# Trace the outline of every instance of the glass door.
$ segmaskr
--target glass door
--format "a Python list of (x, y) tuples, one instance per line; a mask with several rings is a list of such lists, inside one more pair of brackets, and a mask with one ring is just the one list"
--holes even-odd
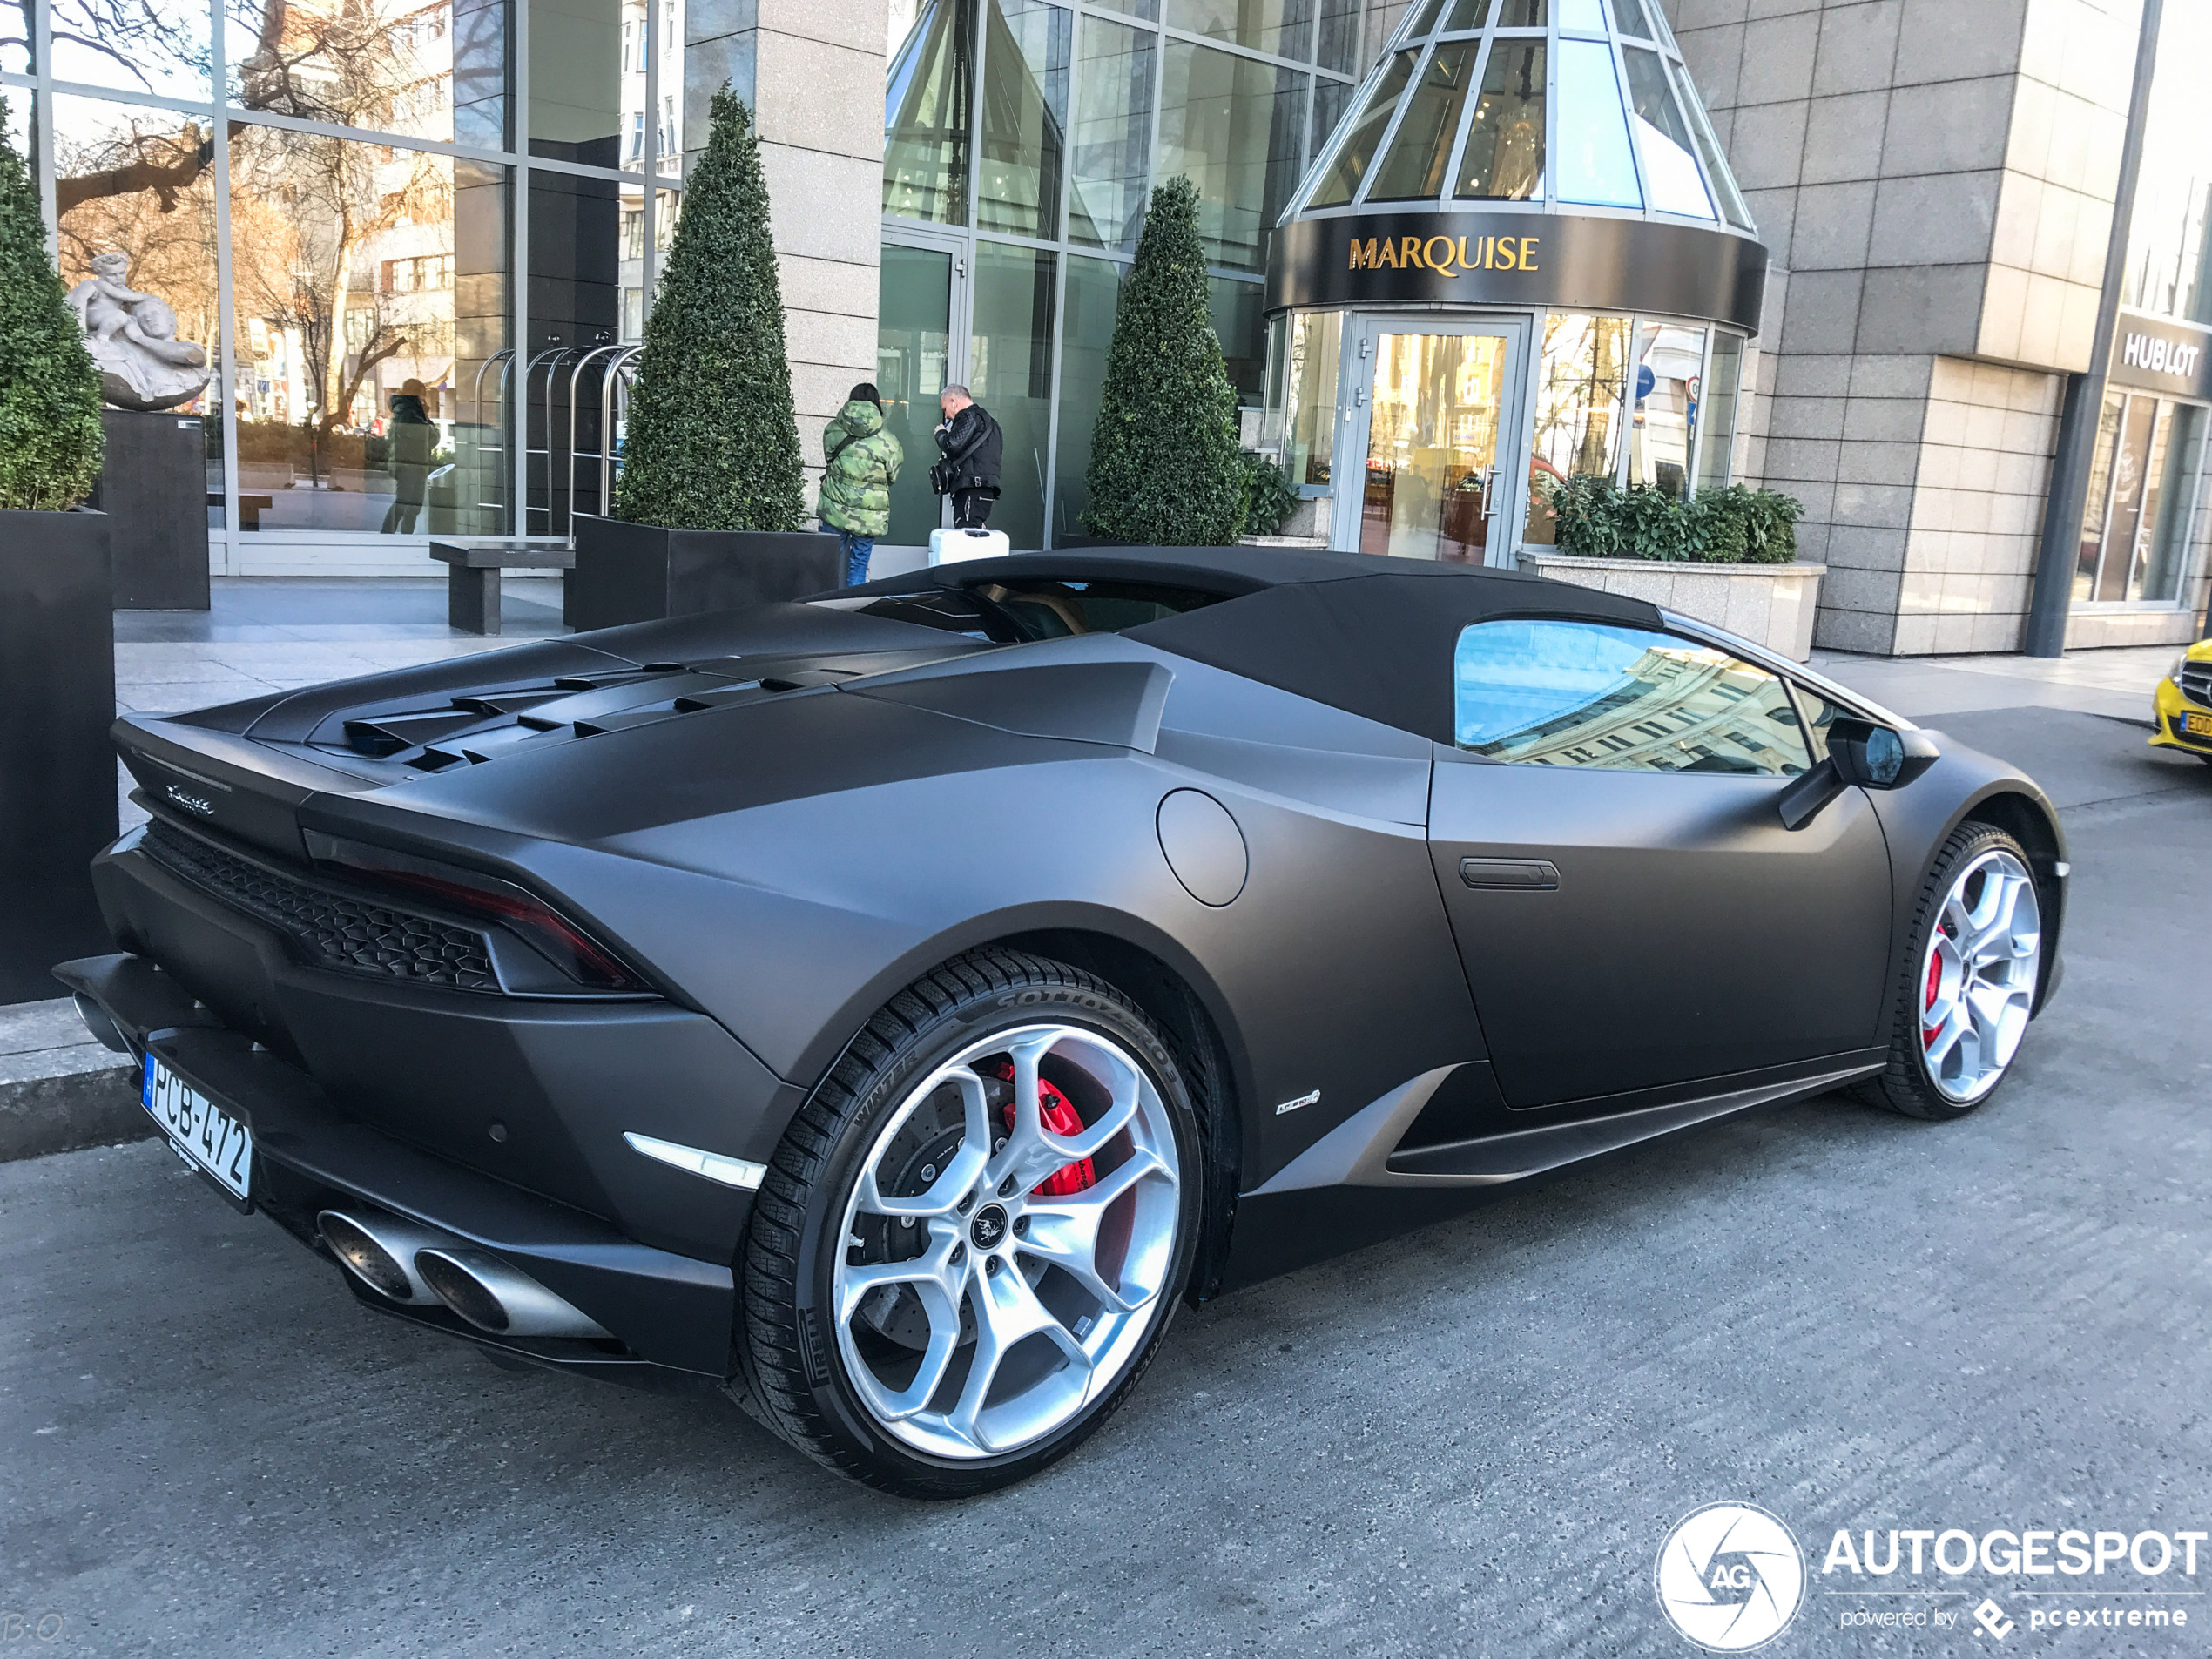
[(1525, 324), (1517, 319), (1419, 328), (1412, 319), (1368, 318), (1359, 320), (1357, 354), (1349, 354), (1345, 372), (1351, 388), (1341, 455), (1365, 455), (1361, 488), (1339, 488), (1332, 545), (1386, 556), (1447, 560), (1475, 564), (1511, 563), (1519, 492), (1507, 486), (1516, 475)]
[(960, 381), (965, 375), (968, 259), (964, 244), (950, 239), (936, 243), (917, 236), (911, 241), (885, 242), (881, 248), (876, 381), (888, 429), (904, 449), (903, 467), (891, 490), (890, 530), (883, 540), (887, 546), (924, 547), (941, 520), (941, 502), (930, 487), (929, 472), (938, 456), (933, 434), (940, 418), (936, 397), (947, 384)]

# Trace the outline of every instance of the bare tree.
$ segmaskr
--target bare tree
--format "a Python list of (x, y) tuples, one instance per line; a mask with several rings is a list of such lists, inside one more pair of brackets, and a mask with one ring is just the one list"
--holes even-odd
[[(143, 0), (51, 0), (49, 13), (50, 38), (56, 45), (80, 50), (107, 58), (127, 73), (141, 90), (155, 91), (158, 81), (148, 71), (168, 68), (198, 71), (203, 79), (210, 73), (212, 60), (204, 30), (195, 28), (185, 17), (205, 18), (205, 9), (171, 17)], [(0, 46), (18, 45), (27, 57), (30, 45), (30, 0), (20, 0), (9, 10)]]
[[(359, 127), (391, 130), (410, 100), (442, 97), (436, 75), (425, 73), (409, 46), (428, 7), (380, 6), (375, 0), (341, 0), (334, 8), (298, 8), (285, 0), (233, 0), (239, 19), (254, 24), (255, 48), (235, 69), (234, 102), (246, 109)], [(160, 82), (149, 70), (194, 70), (204, 80), (212, 71), (207, 43), (196, 31), (141, 0), (51, 0), (53, 38), (109, 57), (149, 91)], [(57, 179), (57, 211), (64, 217), (84, 201), (151, 191), (165, 212), (212, 165), (214, 138), (187, 120), (174, 135), (147, 134), (141, 152), (92, 171), (72, 171)], [(248, 124), (233, 121), (226, 136), (236, 142)], [(23, 43), (28, 51), (27, 10)]]

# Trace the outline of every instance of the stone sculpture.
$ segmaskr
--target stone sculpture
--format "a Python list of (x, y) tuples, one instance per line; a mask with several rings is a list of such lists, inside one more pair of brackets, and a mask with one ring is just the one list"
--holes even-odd
[(212, 373), (207, 352), (199, 345), (176, 339), (177, 320), (172, 307), (158, 297), (127, 287), (128, 259), (122, 252), (110, 251), (97, 255), (90, 261), (94, 274), (76, 286), (67, 297), (80, 316), (87, 350), (102, 371), (105, 399), (112, 406), (131, 410), (156, 411), (177, 407), (199, 395)]

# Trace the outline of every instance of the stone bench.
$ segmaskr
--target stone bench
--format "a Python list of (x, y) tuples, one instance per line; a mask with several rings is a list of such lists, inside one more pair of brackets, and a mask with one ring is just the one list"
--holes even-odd
[(429, 546), (430, 557), (448, 565), (449, 626), (484, 637), (501, 634), (501, 574), (507, 570), (570, 571), (575, 565), (575, 553), (565, 538), (490, 537), (434, 538)]

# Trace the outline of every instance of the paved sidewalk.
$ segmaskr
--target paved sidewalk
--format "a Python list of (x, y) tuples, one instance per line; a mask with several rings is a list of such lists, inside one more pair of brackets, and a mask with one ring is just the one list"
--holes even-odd
[(1973, 711), (2027, 707), (2070, 709), (2149, 724), (2152, 691), (2179, 654), (2175, 646), (2083, 651), (2056, 660), (2011, 654), (1892, 659), (1817, 651), (1810, 665), (1912, 719), (1925, 722), (1939, 715)]
[(94, 1145), (145, 1138), (153, 1133), (151, 1122), (138, 1104), (136, 1074), (128, 1059), (91, 1041), (71, 999), (64, 998), (0, 1007), (0, 1163)]
[(210, 611), (123, 611), (116, 616), (118, 703), (120, 712), (177, 712), (562, 634), (559, 580), (510, 577), (505, 583), (502, 637), (484, 637), (451, 628), (446, 623), (446, 584), (441, 577), (360, 579), (216, 578)]
[(112, 1068), (118, 1063), (118, 1056), (91, 1038), (71, 999), (65, 996), (56, 1000), (0, 1007), (0, 1087), (30, 1076), (52, 1075), (57, 1071)]

